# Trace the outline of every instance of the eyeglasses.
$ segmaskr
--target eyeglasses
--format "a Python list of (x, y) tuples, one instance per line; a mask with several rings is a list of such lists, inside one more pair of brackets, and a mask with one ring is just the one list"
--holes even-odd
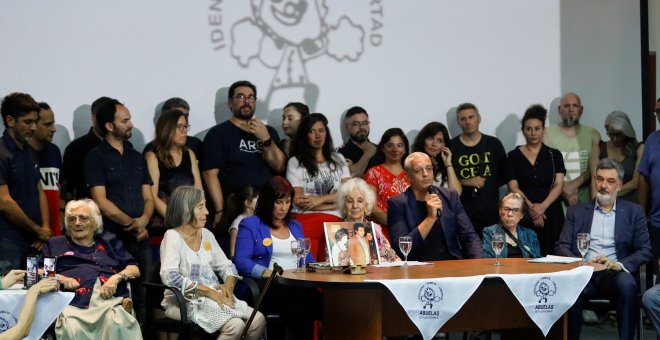
[(91, 220), (90, 216), (84, 215), (71, 215), (67, 217), (66, 218), (66, 219), (69, 224), (73, 224), (76, 223), (77, 220), (80, 220), (81, 223), (87, 223)]
[(370, 125), (370, 121), (368, 120), (360, 122), (359, 121), (355, 121), (350, 124), (350, 126), (354, 128), (361, 127), (366, 127)]
[(607, 131), (606, 133), (608, 137), (610, 137), (612, 139), (616, 138), (619, 139), (624, 137), (623, 133), (619, 131), (620, 132), (611, 131), (613, 132)]
[(187, 124), (177, 124), (176, 129), (180, 132), (186, 132), (190, 130), (191, 125)]
[(504, 206), (502, 206), (501, 209), (505, 214), (510, 214), (508, 213), (513, 212), (515, 214), (517, 214), (521, 212), (521, 208), (512, 208)]
[(257, 97), (252, 95), (248, 96), (246, 96), (243, 94), (238, 94), (233, 97), (234, 100), (246, 102), (253, 103), (257, 100)]

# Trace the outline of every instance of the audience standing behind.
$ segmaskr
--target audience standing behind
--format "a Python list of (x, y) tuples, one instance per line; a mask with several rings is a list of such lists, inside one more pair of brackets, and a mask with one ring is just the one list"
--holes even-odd
[(524, 214), (521, 225), (533, 228), (538, 237), (542, 255), (552, 254), (564, 223), (564, 214), (560, 199), (565, 171), (563, 160), (560, 152), (542, 143), (547, 112), (541, 105), (532, 105), (526, 111), (522, 119), (521, 129), (527, 144), (517, 147), (508, 153), (508, 159), (505, 167), (509, 190), (522, 195), (528, 207), (528, 212)]
[[(599, 141), (598, 146), (591, 151), (590, 158), (591, 177), (595, 176), (595, 169), (596, 165), (600, 159), (607, 158), (619, 162), (622, 166), (624, 171), (623, 186), (619, 192), (620, 198), (637, 203), (636, 193), (639, 175), (637, 170), (644, 148), (644, 144), (637, 142), (636, 134), (628, 117), (624, 112), (618, 111), (613, 111), (606, 117), (604, 125), (607, 135), (610, 139), (607, 141)], [(591, 190), (591, 198), (595, 197), (597, 192), (596, 185), (592, 183)]]
[(229, 227), (230, 247), (230, 258), (233, 258), (235, 254), (235, 248), (239, 225), (241, 221), (245, 218), (253, 215), (255, 210), (259, 194), (260, 187), (254, 186), (246, 186), (239, 189), (231, 196), (227, 206), (227, 219), (232, 221)]
[(437, 122), (430, 122), (422, 128), (416, 137), (412, 147), (412, 152), (423, 152), (427, 153), (433, 162), (434, 170), (434, 185), (440, 187), (446, 187), (456, 190), (460, 196), (462, 192), (462, 186), (456, 174), (452, 161), (451, 141), (448, 130), (444, 124)]
[(286, 157), (279, 147), (279, 137), (274, 128), (270, 127), (254, 116), (257, 98), (257, 91), (256, 86), (248, 81), (243, 80), (233, 83), (230, 87), (228, 93), (227, 104), (232, 114), (230, 119), (211, 128), (205, 136), (201, 170), (206, 189), (210, 197), (214, 227), (218, 227), (223, 214), (225, 198), (237, 189), (247, 185), (253, 185), (260, 186), (275, 174), (280, 174), (284, 172), (286, 163)]
[(481, 116), (476, 106), (470, 103), (459, 104), (456, 110), (457, 121), (463, 133), (451, 140), (452, 150), (452, 164), (463, 188), (460, 196), (462, 205), (477, 233), (481, 234), (483, 228), (497, 223), (499, 219), (498, 209), (499, 195), (499, 187), (504, 183), (504, 173), (503, 168), (506, 156), (502, 143), (495, 137), (481, 133), (479, 129), (481, 121)]
[(13, 93), (5, 96), (0, 105), (0, 110), (5, 127), (5, 131), (0, 139), (0, 245), (0, 260), (6, 260), (11, 262), (13, 268), (25, 269), (25, 260), (28, 255), (40, 251), (53, 233), (49, 223), (48, 208), (46, 198), (40, 183), (40, 177), (35, 150), (27, 143), (35, 132), (39, 108), (38, 104), (30, 95), (22, 93)]
[(309, 107), (303, 103), (297, 102), (290, 102), (284, 106), (283, 111), (281, 129), (288, 138), (281, 140), (280, 147), (285, 154), (287, 158), (290, 156), (290, 151), (293, 140), (295, 137), (301, 120), (310, 114)]
[(286, 177), (294, 188), (295, 194), (293, 198), (294, 217), (299, 220), (305, 229), (305, 233), (312, 240), (311, 251), (320, 261), (325, 260), (325, 243), (323, 222), (341, 221), (341, 215), (336, 204), (336, 192), (342, 182), (351, 177), (346, 161), (341, 154), (334, 151), (331, 135), (329, 131), (327, 118), (323, 114), (313, 113), (303, 119), (300, 125), (291, 151), (292, 155), (288, 162)]
[(558, 109), (562, 121), (557, 125), (551, 125), (545, 130), (544, 143), (551, 147), (559, 150), (562, 154), (566, 169), (566, 173), (562, 193), (562, 197), (567, 205), (572, 205), (589, 200), (589, 188), (588, 184), (590, 180), (589, 161), (592, 150), (597, 147), (600, 140), (600, 134), (595, 129), (580, 123), (580, 119), (583, 113), (583, 108), (580, 97), (574, 93), (570, 92), (562, 95)]
[(56, 130), (54, 113), (48, 104), (44, 102), (40, 102), (36, 123), (36, 129), (32, 137), (28, 142), (37, 153), (38, 164), (41, 177), (41, 185), (47, 200), (48, 205), (50, 226), (53, 231), (54, 235), (61, 235), (61, 221), (60, 210), (64, 209), (60, 205), (60, 194), (59, 187), (60, 169), (62, 165), (62, 157), (59, 147), (52, 142)]
[(350, 175), (354, 177), (362, 177), (367, 167), (369, 161), (375, 154), (377, 150), (375, 145), (369, 140), (370, 128), (369, 116), (367, 112), (363, 107), (355, 106), (348, 109), (345, 115), (344, 126), (350, 138), (341, 146), (336, 151), (345, 157), (350, 171)]
[(193, 151), (186, 146), (187, 132), (190, 126), (186, 114), (178, 109), (172, 109), (164, 112), (160, 115), (156, 124), (154, 141), (145, 150), (144, 154), (149, 172), (152, 180), (151, 191), (154, 203), (154, 212), (147, 227), (153, 260), (158, 260), (161, 240), (165, 232), (164, 221), (169, 196), (178, 186), (194, 186), (202, 190), (201, 179), (196, 157)]
[[(399, 128), (392, 128), (385, 131), (377, 147), (376, 155), (369, 162), (370, 165), (364, 176), (364, 180), (375, 190), (377, 197), (377, 204), (373, 206), (372, 215), (373, 219), (382, 225), (387, 226), (387, 203), (388, 199), (401, 193), (409, 187), (410, 183), (406, 176), (403, 166), (404, 161), (408, 154), (409, 146), (408, 140), (403, 131)], [(389, 237), (388, 231), (384, 228), (384, 233)]]
[[(93, 199), (100, 208), (106, 230), (116, 235), (130, 254), (136, 259), (140, 267), (146, 272), (151, 268), (152, 258), (148, 240), (148, 233), (146, 229), (153, 211), (153, 201), (151, 191), (152, 182), (144, 157), (134, 149), (128, 140), (132, 134), (131, 114), (125, 106), (115, 99), (110, 99), (99, 107), (96, 117), (99, 127), (104, 136), (104, 141), (90, 151), (85, 160), (83, 168), (86, 182)], [(136, 281), (133, 288), (138, 320), (143, 321), (145, 316), (144, 301), (145, 291), (140, 281)]]

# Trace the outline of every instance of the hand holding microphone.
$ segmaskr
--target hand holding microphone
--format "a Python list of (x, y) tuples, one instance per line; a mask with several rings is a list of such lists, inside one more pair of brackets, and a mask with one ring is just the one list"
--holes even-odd
[(427, 191), (430, 195), (426, 202), (427, 202), (427, 207), (432, 208), (430, 209), (435, 209), (437, 218), (440, 219), (442, 215), (442, 202), (438, 195), (439, 191), (438, 188), (433, 185), (432, 185), (427, 188)]

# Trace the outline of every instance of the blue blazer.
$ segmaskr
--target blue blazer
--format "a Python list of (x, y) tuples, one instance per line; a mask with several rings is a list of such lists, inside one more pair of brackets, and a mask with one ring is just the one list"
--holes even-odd
[[(541, 257), (537, 234), (532, 230), (518, 225), (516, 228), (517, 239), (528, 248), (522, 249), (518, 243), (518, 247), (524, 258), (537, 258)], [(495, 253), (492, 248), (492, 235), (496, 232), (503, 234), (505, 234), (505, 230), (498, 224), (484, 228), (483, 233), (483, 245), (486, 258), (495, 258)], [(508, 251), (507, 251), (509, 244), (500, 252), (500, 257), (504, 258), (508, 257)]]
[[(443, 228), (447, 251), (456, 259), (471, 258), (483, 258), (484, 253), (481, 241), (460, 202), (460, 198), (456, 191), (447, 188), (441, 187), (437, 193), (442, 202), (443, 209), (441, 218), (436, 221), (433, 228)], [(419, 259), (423, 252), (424, 242), (417, 227), (419, 221), (427, 215), (426, 211), (420, 213), (412, 188), (408, 187), (403, 193), (388, 199), (388, 226), (393, 243), (393, 248), (402, 259), (404, 257), (398, 246), (398, 238), (402, 236), (412, 236), (413, 245), (408, 257), (412, 260)]]
[[(235, 249), (234, 262), (240, 275), (260, 279), (262, 274), (268, 267), (272, 256), (273, 248), (272, 243), (266, 247), (262, 241), (267, 238), (272, 238), (269, 227), (261, 221), (258, 216), (255, 215), (242, 219), (239, 225)], [(300, 223), (292, 219), (288, 226), (295, 239), (304, 237)], [(306, 264), (315, 261), (310, 252), (306, 257)]]
[[(651, 249), (645, 216), (640, 205), (621, 199), (616, 199), (616, 205), (614, 239), (617, 259), (632, 273), (638, 272), (640, 265), (652, 259)], [(570, 207), (567, 212), (565, 223), (555, 248), (556, 255), (577, 257), (581, 256), (577, 248), (576, 239), (577, 233), (590, 233), (595, 209), (595, 199), (590, 202), (583, 203)]]

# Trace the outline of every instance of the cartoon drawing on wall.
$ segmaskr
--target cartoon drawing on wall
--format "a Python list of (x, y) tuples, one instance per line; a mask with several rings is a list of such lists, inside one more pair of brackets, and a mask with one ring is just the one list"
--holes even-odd
[(251, 0), (251, 17), (246, 17), (236, 22), (231, 29), (231, 55), (241, 67), (248, 68), (252, 62), (258, 62), (275, 71), (269, 88), (263, 100), (267, 107), (271, 107), (270, 102), (277, 106), (293, 100), (300, 100), (308, 104), (313, 111), (317, 102), (319, 89), (307, 73), (306, 64), (311, 58), (328, 57), (340, 62), (346, 61), (357, 62), (364, 51), (365, 37), (365, 29), (360, 25), (356, 24), (347, 16), (340, 16), (336, 22), (329, 22), (328, 15), (329, 10), (325, 0)]

